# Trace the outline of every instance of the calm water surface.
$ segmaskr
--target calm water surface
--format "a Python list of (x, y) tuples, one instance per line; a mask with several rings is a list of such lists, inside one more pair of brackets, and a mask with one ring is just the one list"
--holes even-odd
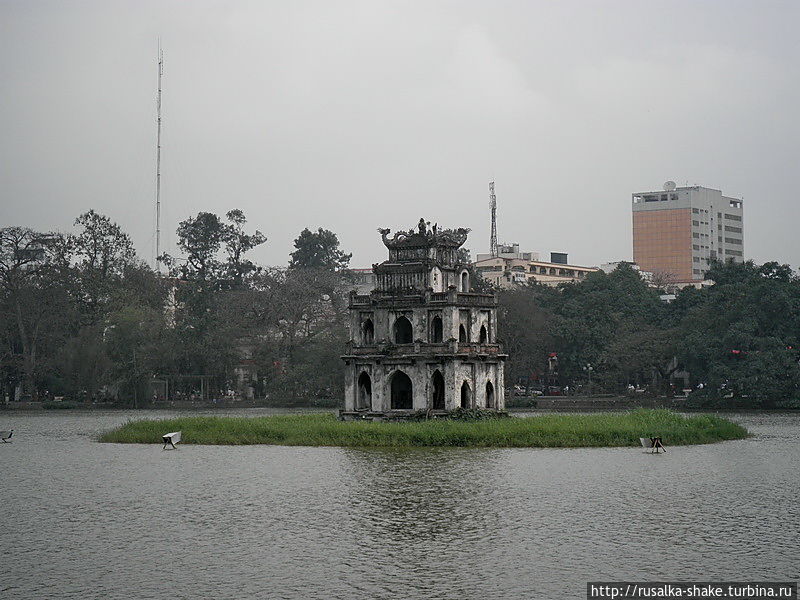
[[(183, 446), (177, 451), (162, 451), (160, 445), (98, 444), (95, 436), (131, 418), (172, 416), (164, 412), (32, 413), (0, 412), (0, 429), (15, 428), (14, 444), (0, 444), (0, 598), (435, 598), (464, 600), (490, 598), (582, 598), (587, 580), (800, 580), (800, 480), (800, 414), (732, 414), (756, 436), (742, 441), (691, 447), (671, 447), (667, 455), (650, 455), (636, 449), (430, 449), (390, 450), (256, 446), (242, 447)], [(266, 414), (257, 408), (236, 414)]]

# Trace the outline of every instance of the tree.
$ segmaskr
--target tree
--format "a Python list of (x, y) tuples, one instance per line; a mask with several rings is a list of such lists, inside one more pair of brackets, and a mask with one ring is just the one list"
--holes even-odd
[(75, 262), (74, 269), (76, 277), (76, 294), (87, 323), (96, 324), (102, 319), (114, 287), (122, 278), (124, 270), (136, 261), (136, 254), (130, 237), (107, 217), (91, 210), (77, 217), (75, 224), (83, 227), (79, 233), (69, 238)]
[[(584, 367), (589, 364), (599, 367), (609, 345), (624, 332), (660, 323), (665, 309), (656, 291), (648, 287), (639, 274), (629, 265), (623, 263), (608, 275), (600, 271), (592, 273), (582, 282), (560, 285), (560, 294), (547, 297), (548, 301), (544, 306), (554, 313), (550, 330), (555, 338), (559, 354), (559, 373), (565, 381), (579, 381), (586, 377)], [(595, 370), (601, 380), (603, 375)]]
[(106, 351), (106, 347), (103, 337), (103, 328), (95, 326), (86, 326), (81, 328), (77, 335), (67, 340), (62, 346), (56, 361), (56, 371), (59, 377), (60, 389), (52, 390), (76, 398), (81, 398), (88, 403), (98, 396), (100, 388), (108, 381), (112, 365)]
[(225, 229), (222, 222), (216, 214), (201, 211), (196, 217), (187, 219), (179, 223), (177, 231), (178, 239), (178, 246), (185, 252), (186, 258), (182, 260), (165, 254), (158, 258), (167, 265), (171, 270), (172, 275), (183, 279), (204, 282), (215, 280), (219, 277), (221, 266), (216, 257), (221, 247), (225, 234)]
[(297, 268), (293, 269), (269, 269), (261, 271), (254, 279), (254, 291), (238, 295), (238, 304), (231, 307), (231, 312), (237, 312), (251, 334), (251, 348), (260, 372), (271, 375), (267, 385), (270, 392), (296, 397), (330, 388), (340, 379), (341, 369), (339, 357), (347, 337), (347, 309), (330, 290), (335, 289), (340, 278), (338, 273), (319, 268)]
[(165, 333), (163, 312), (146, 307), (133, 305), (125, 307), (109, 316), (110, 325), (107, 330), (107, 342), (108, 354), (113, 362), (113, 372), (119, 384), (121, 394), (131, 400), (134, 408), (138, 407), (147, 402), (146, 387), (147, 381), (155, 374), (163, 369), (163, 354), (161, 350), (164, 346), (163, 339)]
[(319, 268), (331, 271), (339, 271), (348, 268), (352, 254), (346, 254), (339, 249), (339, 241), (337, 235), (331, 231), (320, 228), (316, 232), (312, 232), (306, 227), (294, 241), (295, 251), (290, 254), (291, 258), (289, 265), (289, 269), (308, 268)]
[(13, 315), (14, 334), (15, 340), (11, 342), (12, 352), (19, 356), (27, 392), (35, 399), (38, 394), (37, 382), (44, 357), (52, 354), (59, 340), (64, 338), (71, 324), (72, 316), (69, 288), (69, 246), (63, 235), (37, 232), (27, 228), (9, 227), (0, 229), (0, 299), (4, 312)]
[(554, 350), (554, 339), (549, 330), (553, 314), (542, 306), (542, 297), (559, 292), (540, 284), (533, 282), (526, 285), (498, 291), (499, 300), (498, 315), (498, 339), (502, 342), (509, 357), (506, 363), (506, 381), (514, 383), (525, 377), (540, 376), (546, 371), (548, 353)]
[(751, 260), (743, 263), (719, 262), (713, 264), (707, 275), (715, 284), (698, 292), (678, 295), (683, 301), (683, 313), (679, 323), (680, 333), (677, 356), (687, 367), (695, 381), (704, 383), (710, 402), (721, 396), (733, 394), (735, 400), (758, 406), (772, 406), (800, 394), (800, 367), (797, 363), (796, 349), (800, 340), (800, 281), (793, 275), (790, 267), (772, 262), (757, 267)]
[(229, 223), (224, 226), (223, 233), (223, 239), (227, 256), (226, 268), (228, 277), (233, 288), (241, 288), (247, 276), (257, 271), (256, 265), (249, 260), (244, 258), (245, 253), (266, 242), (267, 238), (258, 229), (252, 234), (245, 234), (244, 227), (246, 220), (244, 213), (238, 209), (233, 209), (226, 214)]
[(654, 270), (651, 274), (649, 282), (656, 289), (668, 293), (674, 293), (676, 290), (676, 283), (677, 279), (674, 273), (662, 270)]

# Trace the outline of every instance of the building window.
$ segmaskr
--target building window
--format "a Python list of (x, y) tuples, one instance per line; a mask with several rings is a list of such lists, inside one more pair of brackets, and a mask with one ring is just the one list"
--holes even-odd
[(692, 234), (692, 237), (698, 239), (699, 239), (700, 235), (700, 234), (695, 232), (695, 233)]
[(696, 220), (693, 220), (692, 223), (693, 226), (699, 226), (700, 224), (700, 222)]
[(742, 256), (742, 252), (737, 250), (732, 250), (726, 249), (725, 252), (726, 255), (737, 256), (741, 257)]
[(726, 213), (725, 214), (725, 219), (729, 219), (728, 220), (741, 222), (742, 221), (742, 217), (738, 215), (733, 215)]
[(741, 234), (743, 230), (739, 227), (725, 226), (725, 230), (726, 232), (737, 233)]
[(738, 245), (742, 245), (742, 241), (741, 239), (731, 238), (727, 238), (726, 236), (725, 241), (726, 243), (731, 244)]

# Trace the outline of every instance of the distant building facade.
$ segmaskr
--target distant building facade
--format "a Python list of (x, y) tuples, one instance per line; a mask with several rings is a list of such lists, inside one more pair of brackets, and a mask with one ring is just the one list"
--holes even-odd
[(498, 245), (498, 257), (490, 254), (478, 254), (473, 265), (474, 269), (486, 281), (499, 288), (510, 288), (517, 284), (525, 284), (532, 280), (546, 285), (555, 286), (561, 283), (582, 281), (592, 272), (598, 268), (569, 265), (567, 253), (551, 252), (550, 261), (539, 260), (539, 254), (535, 252), (520, 252), (518, 244)]
[(495, 294), (472, 293), (468, 265), (460, 262), (458, 250), (466, 239), (469, 229), (441, 230), (420, 220), (417, 230), (401, 231), (390, 237), (388, 229), (379, 230), (389, 253), (389, 259), (373, 267), (375, 286), (368, 294), (350, 292), (350, 338), (345, 355), (345, 407), (341, 414), (343, 418), (381, 418), (419, 410), (448, 411), (459, 407), (504, 410), (504, 355), (497, 339), (497, 300)]
[(667, 182), (662, 191), (638, 192), (632, 195), (633, 241), (633, 260), (641, 269), (655, 274), (668, 273), (672, 275), (676, 284), (697, 284), (705, 279), (710, 263), (715, 260), (742, 262), (744, 258), (744, 240), (743, 203), (741, 199), (723, 196), (721, 191), (700, 186), (678, 187), (672, 182)]

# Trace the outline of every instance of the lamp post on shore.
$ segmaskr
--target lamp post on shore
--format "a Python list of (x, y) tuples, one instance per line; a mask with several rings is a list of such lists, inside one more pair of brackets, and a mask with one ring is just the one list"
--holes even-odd
[(591, 391), (592, 385), (592, 373), (594, 369), (594, 368), (591, 363), (587, 363), (583, 368), (584, 371), (587, 372), (588, 376), (588, 384)]

